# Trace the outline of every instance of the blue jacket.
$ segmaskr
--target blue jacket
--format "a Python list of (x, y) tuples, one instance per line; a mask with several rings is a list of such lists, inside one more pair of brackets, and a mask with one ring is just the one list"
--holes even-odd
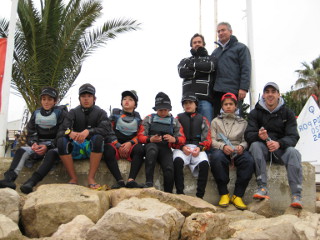
[(251, 72), (251, 59), (250, 52), (246, 45), (239, 42), (235, 36), (231, 35), (230, 41), (224, 49), (220, 44), (215, 42), (220, 46), (214, 50), (211, 57), (216, 59), (216, 64), (215, 79), (214, 90), (220, 92), (231, 92), (237, 95), (240, 88), (248, 92), (250, 86)]

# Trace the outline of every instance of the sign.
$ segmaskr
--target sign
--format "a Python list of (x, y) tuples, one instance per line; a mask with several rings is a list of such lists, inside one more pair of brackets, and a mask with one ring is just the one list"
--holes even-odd
[(0, 38), (0, 109), (1, 111), (2, 101), (2, 88), (4, 75), (5, 61), (6, 56), (7, 40), (6, 38)]
[(302, 156), (302, 161), (309, 162), (314, 165), (320, 165), (320, 110), (317, 104), (312, 96), (311, 96), (306, 103), (297, 119), (298, 129), (299, 134), (300, 138), (295, 148), (298, 149)]

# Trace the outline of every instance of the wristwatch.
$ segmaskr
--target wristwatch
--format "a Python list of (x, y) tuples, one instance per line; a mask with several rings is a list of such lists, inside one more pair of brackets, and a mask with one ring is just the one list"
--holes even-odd
[(69, 135), (72, 131), (72, 130), (68, 128), (65, 132), (65, 135)]

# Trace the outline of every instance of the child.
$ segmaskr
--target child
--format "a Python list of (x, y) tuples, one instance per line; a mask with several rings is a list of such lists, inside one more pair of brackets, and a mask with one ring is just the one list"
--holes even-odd
[[(243, 210), (248, 207), (243, 203), (242, 198), (254, 171), (254, 161), (248, 151), (246, 151), (247, 145), (246, 141), (244, 139), (244, 134), (247, 124), (247, 122), (242, 118), (236, 115), (237, 105), (237, 99), (235, 95), (231, 93), (226, 93), (221, 97), (222, 113), (212, 121), (211, 126), (212, 145), (214, 149), (210, 160), (211, 170), (217, 184), (219, 193), (221, 197), (219, 203), (220, 207), (227, 207), (231, 201), (236, 208)], [(230, 197), (227, 185), (229, 182), (229, 164), (235, 165), (237, 168), (237, 178), (234, 191), (232, 198)]]
[(58, 151), (61, 159), (70, 177), (69, 184), (77, 184), (78, 180), (73, 163), (73, 159), (85, 159), (90, 158), (90, 167), (88, 175), (88, 187), (92, 189), (100, 189), (100, 184), (96, 183), (94, 178), (100, 162), (103, 152), (104, 140), (110, 132), (113, 133), (109, 119), (106, 112), (95, 104), (96, 99), (95, 94), (95, 87), (88, 83), (83, 85), (79, 89), (79, 97), (80, 105), (75, 108), (70, 110), (65, 119), (58, 135)]
[[(143, 163), (144, 151), (142, 144), (138, 143), (137, 132), (141, 123), (140, 114), (135, 111), (138, 101), (138, 97), (135, 91), (126, 91), (122, 92), (122, 97), (121, 102), (122, 110), (117, 108), (113, 109), (110, 119), (117, 138), (117, 140), (110, 143), (105, 144), (104, 151), (104, 158), (108, 167), (117, 181), (117, 183), (111, 187), (115, 189), (123, 187), (132, 188), (140, 188), (144, 186), (139, 184), (135, 180), (135, 179)], [(126, 159), (131, 162), (131, 167), (127, 184), (124, 183), (117, 162), (120, 159)]]
[(139, 142), (145, 144), (146, 159), (145, 162), (146, 182), (145, 187), (153, 187), (153, 180), (154, 170), (157, 160), (160, 164), (163, 172), (164, 186), (164, 191), (167, 192), (172, 193), (174, 182), (174, 170), (172, 158), (172, 152), (171, 147), (179, 148), (179, 146), (185, 143), (185, 139), (181, 125), (176, 117), (175, 119), (170, 113), (172, 108), (170, 99), (166, 93), (160, 92), (155, 96), (155, 107), (153, 108), (156, 112), (156, 114), (151, 114), (145, 117), (138, 133)]
[(14, 182), (22, 169), (26, 161), (30, 157), (44, 159), (38, 170), (34, 172), (31, 178), (20, 187), (21, 191), (26, 194), (32, 192), (34, 186), (45, 177), (59, 157), (56, 146), (56, 137), (59, 127), (62, 123), (66, 114), (67, 114), (65, 106), (55, 106), (58, 99), (58, 94), (57, 90), (51, 87), (44, 87), (41, 92), (40, 96), (41, 102), (41, 107), (34, 111), (27, 125), (27, 142), (29, 146), (22, 147), (17, 150), (11, 164), (9, 169), (4, 173), (5, 179), (0, 181), (0, 188), (8, 187), (13, 189), (17, 188)]
[(194, 176), (198, 178), (196, 196), (203, 199), (207, 182), (209, 165), (208, 161), (208, 157), (205, 151), (209, 149), (211, 145), (211, 134), (208, 120), (202, 115), (197, 113), (198, 100), (195, 94), (190, 92), (188, 92), (183, 95), (181, 102), (185, 112), (178, 114), (178, 119), (182, 126), (186, 140), (186, 145), (182, 145), (180, 148), (173, 151), (174, 171), (175, 187), (176, 185), (177, 194), (184, 194), (184, 180), (183, 169), (184, 165), (189, 165), (190, 169)]

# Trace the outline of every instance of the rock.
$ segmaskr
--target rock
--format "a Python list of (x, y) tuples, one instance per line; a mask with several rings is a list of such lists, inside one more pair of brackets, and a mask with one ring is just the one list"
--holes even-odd
[(229, 221), (230, 223), (233, 222), (243, 220), (253, 220), (258, 219), (265, 218), (265, 217), (256, 213), (246, 210), (243, 211), (239, 210), (232, 205), (228, 206), (230, 207), (224, 208), (218, 208), (218, 212), (223, 213), (224, 213), (226, 217)]
[(22, 210), (22, 223), (25, 229), (26, 235), (29, 237), (44, 237), (49, 236), (57, 230), (60, 225), (69, 222), (78, 215), (85, 215), (94, 222), (97, 222), (109, 208), (109, 200), (105, 191), (101, 191), (91, 190), (85, 187), (69, 184), (50, 184), (48, 185), (42, 185), (34, 192), (28, 195)]
[(294, 229), (297, 234), (300, 238), (301, 239), (317, 239), (317, 232), (320, 227), (318, 227), (320, 224), (320, 215), (318, 214), (311, 213), (303, 209), (301, 211), (300, 209), (288, 208), (285, 212), (285, 214), (292, 215), (299, 217), (300, 221), (294, 224)]
[(71, 240), (85, 240), (85, 237), (88, 230), (95, 225), (87, 216), (83, 215), (78, 215), (70, 222), (66, 224), (62, 224), (54, 234), (50, 238), (46, 238), (46, 239), (51, 240), (62, 240), (66, 239)]
[(259, 239), (271, 239), (292, 240), (296, 240), (300, 239), (294, 228), (295, 223), (300, 221), (298, 217), (290, 215), (284, 215), (273, 218), (265, 218), (253, 220), (247, 220), (237, 221), (229, 224), (230, 228), (233, 228), (236, 232), (232, 236), (233, 238), (238, 239), (244, 239), (248, 240)]
[(320, 201), (316, 201), (316, 213), (320, 213)]
[(18, 193), (14, 190), (9, 188), (3, 188), (1, 189), (0, 190), (0, 214), (2, 214), (13, 220), (14, 222), (18, 224), (19, 220), (19, 205), (20, 197)]
[(161, 202), (169, 205), (176, 208), (181, 213), (185, 216), (188, 216), (196, 212), (208, 212), (206, 211), (216, 212), (217, 208), (211, 204), (199, 198), (185, 195), (180, 195), (168, 193), (161, 191), (154, 189), (156, 188), (136, 189), (127, 189), (123, 188), (118, 190), (112, 190), (108, 192), (110, 196), (112, 206), (116, 206), (125, 199), (128, 199), (132, 197), (143, 198), (153, 198), (157, 199)]
[(194, 213), (187, 217), (181, 231), (181, 240), (200, 240), (213, 239), (217, 237), (224, 238), (222, 239), (228, 238), (235, 232), (229, 228), (229, 222), (227, 218), (224, 213), (218, 213), (206, 212), (204, 213)]
[(273, 217), (275, 214), (272, 209), (271, 206), (270, 200), (269, 199), (265, 199), (263, 200), (258, 200), (254, 201), (248, 205), (248, 210), (250, 211), (266, 217)]
[(108, 210), (105, 214), (87, 233), (86, 239), (91, 240), (107, 239), (110, 240), (119, 240), (138, 239), (140, 240), (159, 239), (163, 240), (168, 239), (172, 240), (179, 239), (179, 234), (185, 219), (183, 215), (176, 209), (153, 198), (147, 198), (139, 199), (133, 196), (132, 198), (121, 202), (115, 207)]
[(2, 214), (0, 214), (0, 239), (22, 239), (23, 237), (20, 231), (18, 226), (13, 220), (6, 216)]

